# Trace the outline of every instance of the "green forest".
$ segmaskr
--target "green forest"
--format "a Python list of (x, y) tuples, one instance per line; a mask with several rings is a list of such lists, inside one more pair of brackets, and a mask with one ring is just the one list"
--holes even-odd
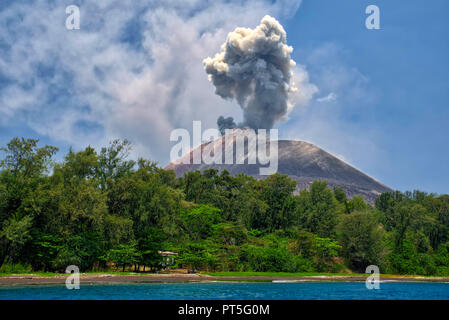
[(379, 265), (381, 273), (427, 275), (449, 275), (449, 195), (428, 194), (420, 191), (383, 193), (371, 207), (360, 195), (349, 199), (342, 188), (328, 188), (326, 181), (314, 181), (308, 190), (295, 193), (296, 182), (285, 175), (275, 174), (259, 180), (243, 175), (232, 176), (226, 171), (189, 172), (180, 178), (149, 160), (130, 161), (131, 142), (116, 140), (100, 150), (88, 147), (78, 152), (71, 150), (59, 161), (55, 160), (58, 149), (50, 145), (41, 146), (36, 139), (14, 138), (0, 151), (0, 272), (64, 272), (67, 265), (77, 265), (82, 272), (110, 270), (155, 272), (161, 269), (162, 257), (157, 250), (178, 252), (174, 267), (196, 271), (311, 272), (364, 272), (368, 265)]

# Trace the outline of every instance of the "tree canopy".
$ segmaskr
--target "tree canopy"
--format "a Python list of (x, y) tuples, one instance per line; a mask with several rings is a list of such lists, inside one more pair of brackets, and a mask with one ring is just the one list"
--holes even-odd
[(81, 270), (104, 270), (112, 267), (122, 270), (139, 270), (154, 271), (164, 267), (160, 250), (177, 252), (176, 267), (193, 270), (252, 271), (328, 271), (364, 271), (369, 264), (379, 265), (382, 272), (409, 274), (449, 275), (449, 195), (428, 194), (420, 191), (383, 193), (372, 206), (359, 195), (349, 198), (341, 187), (329, 188), (326, 181), (315, 181), (306, 189), (296, 192), (296, 182), (286, 175), (275, 174), (259, 180), (242, 174), (232, 176), (226, 171), (211, 170), (188, 172), (182, 177), (177, 178), (174, 172), (160, 168), (156, 163), (146, 159), (130, 160), (131, 145), (129, 141), (115, 140), (98, 152), (90, 146), (78, 151), (70, 150), (61, 161), (55, 161), (54, 157), (58, 149), (52, 146), (40, 146), (36, 139), (14, 138), (1, 150), (0, 167), (0, 272), (18, 264), (25, 270), (62, 271), (70, 264), (78, 265)]

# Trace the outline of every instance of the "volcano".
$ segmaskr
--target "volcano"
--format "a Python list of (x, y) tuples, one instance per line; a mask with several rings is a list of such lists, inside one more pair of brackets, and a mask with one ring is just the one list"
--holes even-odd
[[(313, 144), (302, 141), (294, 140), (278, 140), (278, 167), (277, 172), (281, 174), (285, 174), (297, 182), (297, 191), (308, 188), (314, 180), (322, 180), (327, 181), (329, 187), (340, 186), (345, 190), (348, 197), (351, 198), (355, 195), (360, 195), (364, 197), (366, 201), (372, 204), (379, 195), (384, 192), (391, 192), (392, 189)], [(173, 169), (178, 177), (189, 171), (203, 171), (207, 169), (227, 170), (232, 176), (241, 173), (260, 179), (267, 177), (259, 174), (259, 167), (268, 167), (258, 164), (248, 164), (248, 155), (255, 150), (248, 150), (248, 144), (245, 139), (245, 153), (239, 165), (234, 151), (232, 164), (207, 164), (203, 162), (196, 164), (193, 163), (193, 154), (198, 148), (212, 150), (212, 154), (217, 151), (217, 148), (222, 148), (223, 159), (222, 163), (224, 163), (224, 150), (225, 141), (230, 141), (235, 145), (235, 138), (241, 134), (245, 130), (237, 129), (233, 131), (231, 139), (225, 140), (225, 135), (211, 142), (205, 143), (195, 148), (176, 161), (169, 164), (166, 169)]]

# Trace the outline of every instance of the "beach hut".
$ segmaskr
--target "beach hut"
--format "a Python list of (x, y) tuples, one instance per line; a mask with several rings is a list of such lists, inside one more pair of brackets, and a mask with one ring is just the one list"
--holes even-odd
[(163, 269), (165, 269), (169, 267), (175, 263), (175, 256), (179, 255), (178, 254), (178, 253), (167, 251), (158, 251), (158, 252), (162, 257), (163, 255), (163, 260), (162, 265)]

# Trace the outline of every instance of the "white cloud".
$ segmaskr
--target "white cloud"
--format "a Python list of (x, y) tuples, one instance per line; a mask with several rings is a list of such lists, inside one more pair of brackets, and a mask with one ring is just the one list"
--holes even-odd
[(318, 98), (317, 97), (317, 102), (332, 102), (337, 100), (337, 95), (333, 92), (330, 93), (326, 96)]
[[(98, 147), (117, 137), (127, 138), (134, 142), (136, 153), (165, 163), (168, 158), (170, 146), (169, 134), (172, 129), (179, 127), (190, 128), (193, 120), (202, 120), (205, 127), (215, 127), (217, 117), (223, 114), (241, 118), (240, 109), (236, 104), (218, 98), (203, 69), (202, 59), (216, 53), (228, 32), (239, 26), (254, 27), (266, 13), (278, 18), (285, 18), (294, 13), (300, 5), (300, 0), (265, 1), (261, 0), (235, 1), (133, 1), (129, 0), (99, 1), (78, 1), (81, 13), (81, 30), (65, 30), (65, 7), (73, 3), (66, 1), (39, 0), (27, 4), (17, 2), (0, 11), (0, 76), (9, 79), (4, 88), (0, 90), (0, 123), (14, 122), (23, 123), (42, 135), (80, 148), (90, 144)], [(87, 122), (99, 124), (104, 130), (82, 130), (78, 124)], [(298, 72), (299, 80), (308, 85), (307, 72)], [(128, 37), (134, 39), (131, 44), (121, 40)], [(316, 89), (310, 88), (303, 95), (309, 95)]]

